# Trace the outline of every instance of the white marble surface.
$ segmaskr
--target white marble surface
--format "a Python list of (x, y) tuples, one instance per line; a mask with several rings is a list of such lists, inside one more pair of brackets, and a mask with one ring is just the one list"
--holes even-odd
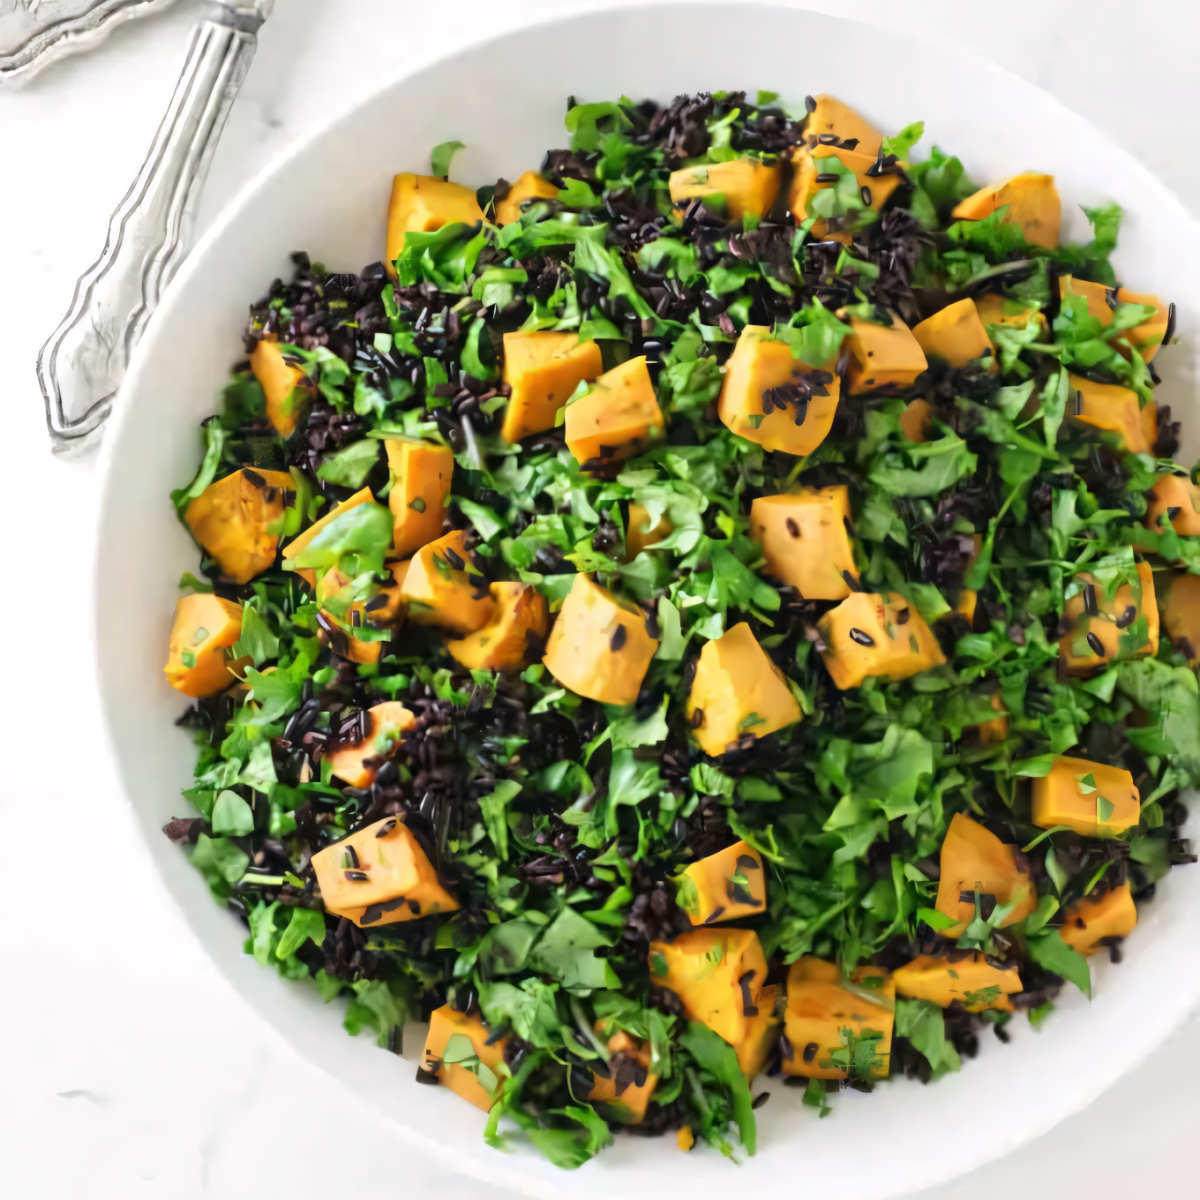
[[(5, 550), (0, 606), (8, 681), (0, 701), (5, 780), (0, 790), (0, 891), (8, 911), (0, 931), (0, 1009), (6, 1032), (0, 1063), (0, 1195), (7, 1197), (230, 1197), (372, 1193), (469, 1197), (479, 1189), (424, 1162), (400, 1161), (389, 1128), (345, 1111), (336, 1093), (252, 1018), (210, 967), (146, 864), (116, 785), (104, 768), (90, 674), (86, 598), (94, 472), (91, 461), (53, 461), (47, 451), (32, 367), (36, 347), (64, 307), (76, 274), (96, 254), (110, 209), (134, 171), (171, 88), (197, 5), (185, 0), (171, 14), (120, 30), (100, 53), (56, 67), (22, 92), (1, 94), (0, 309), (8, 438), (0, 480), (0, 544)], [(1194, 64), (1200, 43), (1200, 10), (1167, 0), (1137, 9), (1108, 0), (1010, 0), (1003, 6), (933, 0), (842, 2), (810, 6), (920, 28), (990, 56), (1051, 90), (1139, 155), (1200, 212), (1200, 171), (1194, 151), (1200, 135)], [(211, 173), (201, 224), (270, 156), (395, 72), (493, 30), (580, 6), (568, 0), (459, 1), (452, 6), (379, 0), (280, 0)], [(1087, 1111), (974, 1179), (924, 1193), (924, 1200), (990, 1200), (1014, 1195), (1150, 1193), (1195, 1195), (1191, 1121), (1200, 1099), (1200, 1023), (1193, 1023)]]

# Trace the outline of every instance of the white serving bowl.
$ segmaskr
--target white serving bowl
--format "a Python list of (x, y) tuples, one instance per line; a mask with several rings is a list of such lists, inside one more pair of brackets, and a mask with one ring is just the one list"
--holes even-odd
[[(1155, 359), (1165, 378), (1159, 395), (1194, 423), (1184, 450), (1197, 454), (1197, 342), (1190, 336), (1200, 317), (1200, 233), (1176, 198), (1125, 152), (1039, 89), (974, 57), (884, 30), (794, 9), (700, 4), (587, 14), (512, 33), (452, 55), (385, 88), (308, 139), (251, 181), (203, 239), (179, 274), (138, 349), (108, 435), (98, 537), (96, 634), (100, 688), (118, 768), (161, 876), (217, 967), (257, 1012), (303, 1056), (343, 1082), (348, 1092), (394, 1124), (397, 1136), (454, 1168), (531, 1195), (591, 1197), (671, 1192), (698, 1197), (781, 1185), (791, 1192), (878, 1197), (934, 1184), (1009, 1151), (1081, 1108), (1161, 1042), (1200, 998), (1200, 870), (1174, 871), (1144, 911), (1121, 970), (1099, 967), (1093, 1002), (1066, 988), (1053, 1019), (1037, 1034), (1018, 1019), (1008, 1048), (986, 1038), (979, 1061), (927, 1088), (905, 1080), (838, 1099), (834, 1117), (819, 1122), (794, 1091), (780, 1088), (760, 1114), (759, 1154), (739, 1169), (708, 1152), (679, 1153), (672, 1139), (625, 1139), (569, 1178), (526, 1150), (500, 1155), (480, 1141), (481, 1115), (447, 1091), (417, 1087), (411, 1066), (342, 1031), (338, 1013), (242, 954), (239, 923), (213, 902), (201, 877), (159, 831), (165, 819), (188, 811), (178, 792), (191, 778), (192, 740), (172, 726), (183, 705), (160, 673), (177, 580), (197, 555), (167, 496), (191, 476), (199, 456), (198, 422), (216, 408), (250, 300), (289, 268), (287, 253), (300, 247), (335, 268), (354, 270), (382, 256), (385, 203), (395, 170), (426, 170), (431, 146), (457, 136), (469, 144), (453, 165), (456, 179), (482, 184), (538, 164), (545, 147), (565, 144), (564, 98), (670, 97), (682, 91), (772, 88), (790, 99), (825, 90), (846, 98), (887, 129), (925, 119), (927, 139), (959, 154), (980, 181), (1028, 168), (1053, 171), (1071, 212), (1070, 232), (1087, 232), (1076, 205), (1118, 201), (1128, 213), (1117, 258), (1123, 283), (1175, 299), (1183, 341)], [(380, 1163), (381, 1178), (400, 1182), (393, 1167)]]

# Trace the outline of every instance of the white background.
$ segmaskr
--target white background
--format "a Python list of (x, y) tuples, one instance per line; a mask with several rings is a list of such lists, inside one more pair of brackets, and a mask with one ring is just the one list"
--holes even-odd
[[(0, 665), (8, 675), (0, 694), (0, 895), (6, 910), (0, 929), (0, 1195), (7, 1197), (225, 1197), (378, 1194), (474, 1196), (478, 1187), (410, 1157), (385, 1126), (344, 1107), (338, 1092), (253, 1020), (207, 962), (141, 855), (139, 838), (106, 766), (91, 678), (88, 581), (95, 480), (92, 462), (50, 458), (32, 369), (36, 348), (64, 309), (75, 277), (99, 250), (109, 212), (134, 173), (173, 84), (198, 6), (183, 0), (174, 12), (121, 30), (96, 53), (57, 66), (19, 92), (0, 93), (0, 358), (7, 437), (0, 466)], [(1104, 0), (1009, 0), (1001, 6), (970, 0), (843, 1), (808, 6), (935, 34), (988, 56), (1048, 89), (1126, 145), (1200, 213), (1200, 97), (1197, 92), (1200, 8), (1165, 1), (1138, 6)], [(454, 0), (280, 0), (214, 163), (201, 213), (200, 228), (262, 164), (387, 78), (495, 30), (590, 5), (563, 0)], [(1087, 1111), (970, 1180), (922, 1194), (922, 1200), (1010, 1200), (1014, 1194), (1195, 1193), (1193, 1143), (1200, 1074), (1200, 1023), (1194, 1022)], [(799, 49), (797, 80), (763, 82), (793, 93), (807, 91)], [(979, 1119), (998, 1101), (981, 1077)]]

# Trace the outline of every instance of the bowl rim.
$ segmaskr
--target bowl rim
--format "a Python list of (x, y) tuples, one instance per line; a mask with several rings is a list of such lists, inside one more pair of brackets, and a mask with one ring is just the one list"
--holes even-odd
[[(214, 216), (168, 286), (137, 347), (121, 385), (97, 462), (96, 528), (102, 531), (118, 480), (118, 446), (135, 409), (129, 397), (137, 392), (159, 329), (181, 303), (194, 274), (262, 191), (267, 190), (317, 142), (323, 140), (400, 84), (434, 74), (457, 59), (531, 32), (547, 33), (593, 22), (660, 15), (677, 21), (687, 11), (702, 17), (728, 8), (726, 0), (651, 0), (645, 3), (588, 5), (577, 10), (518, 23), (459, 41), (443, 52), (428, 54), (350, 99), (325, 119), (274, 152), (235, 192)], [(870, 1193), (878, 1198), (911, 1194), (949, 1182), (1016, 1151), (1076, 1115), (1174, 1035), (1189, 1018), (1200, 1013), (1200, 989), (1181, 988), (1157, 997), (1155, 1023), (1128, 1030), (1125, 1039), (1109, 1045), (1110, 1054), (1060, 1082), (1056, 1115), (1048, 1126), (1028, 1118), (1009, 1121), (982, 1146), (972, 1143), (969, 1153), (952, 1138), (942, 1158), (927, 1160), (894, 1187)], [(963, 67), (998, 77), (1016, 95), (1034, 96), (1052, 114), (1085, 124), (1121, 158), (1123, 171), (1136, 178), (1177, 227), (1190, 230), (1194, 245), (1200, 248), (1200, 221), (1189, 212), (1176, 192), (1114, 138), (1044, 88), (931, 28), (916, 32), (886, 23), (769, 0), (746, 0), (737, 11), (786, 18), (802, 14), (951, 54)], [(428, 1156), (428, 1162), (486, 1184), (501, 1184), (518, 1194), (560, 1200), (562, 1179), (552, 1181), (525, 1174), (504, 1154), (457, 1156), (455, 1143), (447, 1143), (398, 1116), (388, 1116), (352, 1087), (339, 1085), (358, 1110)], [(329, 1078), (324, 1068), (308, 1060), (238, 984), (172, 891), (167, 873), (150, 849), (159, 832), (150, 829), (135, 810), (135, 824), (158, 880), (191, 936), (229, 990), (262, 1030), (321, 1079)], [(124, 800), (130, 803), (119, 739), (111, 712), (100, 647), (101, 607), (97, 601), (103, 583), (102, 537), (93, 538), (91, 573), (92, 674), (100, 710), (103, 742)]]

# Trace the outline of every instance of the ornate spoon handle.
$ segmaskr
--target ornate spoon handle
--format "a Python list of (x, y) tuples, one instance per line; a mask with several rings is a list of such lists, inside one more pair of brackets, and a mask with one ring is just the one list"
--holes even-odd
[(133, 349), (162, 293), (187, 251), (198, 197), (214, 150), (256, 48), (256, 32), (269, 13), (274, 0), (261, 0), (256, 4), (218, 3), (195, 29), (183, 71), (139, 173), (110, 219), (105, 245), (97, 261), (79, 278), (68, 312), (38, 354), (37, 369), (51, 439), (56, 452), (84, 446), (104, 424)]

